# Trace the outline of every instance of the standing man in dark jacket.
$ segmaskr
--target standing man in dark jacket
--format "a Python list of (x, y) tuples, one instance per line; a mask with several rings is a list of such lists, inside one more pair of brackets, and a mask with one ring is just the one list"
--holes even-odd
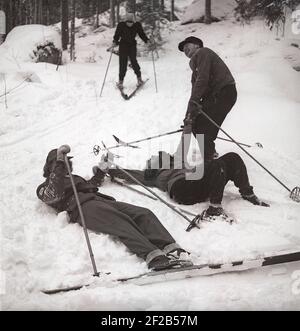
[[(179, 257), (181, 253), (187, 252), (179, 246), (153, 213), (148, 209), (117, 201), (113, 198), (99, 193), (96, 185), (102, 182), (103, 178), (93, 177), (89, 182), (77, 175), (73, 175), (75, 184), (78, 194), (81, 207), (84, 215), (87, 228), (93, 231), (108, 234), (118, 238), (128, 249), (139, 257), (145, 260), (149, 268), (155, 270), (167, 269), (180, 264)], [(70, 151), (69, 145), (64, 145), (57, 149), (51, 150), (48, 155), (44, 167), (44, 172), (43, 176), (47, 179), (37, 189), (37, 194), (38, 198), (53, 208), (58, 212), (67, 211), (70, 217), (70, 221), (81, 224), (79, 213), (71, 183), (64, 160), (64, 156)], [(69, 163), (72, 170), (71, 156), (69, 157)]]
[(203, 43), (201, 39), (191, 36), (179, 43), (178, 48), (182, 52), (190, 59), (190, 67), (192, 71), (192, 89), (184, 122), (185, 128), (184, 132), (187, 133), (191, 130), (194, 135), (199, 134), (204, 134), (204, 157), (207, 162), (218, 156), (215, 150), (215, 144), (214, 142), (217, 137), (219, 129), (204, 116), (199, 112), (198, 107), (194, 102), (196, 102), (202, 106), (202, 110), (209, 115), (220, 127), (227, 115), (234, 105), (237, 98), (237, 93), (234, 79), (229, 69), (219, 56), (213, 51), (207, 47), (203, 47)]
[[(222, 219), (229, 220), (228, 216), (222, 207), (222, 200), (225, 187), (229, 181), (232, 181), (239, 190), (242, 198), (255, 205), (266, 206), (270, 206), (262, 201), (254, 194), (252, 185), (250, 185), (246, 167), (243, 161), (239, 155), (235, 153), (228, 153), (218, 159), (205, 163), (204, 174), (203, 178), (196, 180), (189, 180), (188, 175), (195, 169), (183, 169), (174, 164), (174, 157), (164, 152), (159, 152), (159, 155), (153, 157), (147, 161), (147, 167), (144, 171), (138, 170), (125, 170), (129, 173), (145, 185), (145, 186), (156, 187), (163, 191), (168, 192), (170, 197), (180, 204), (190, 205), (209, 200), (210, 204), (203, 214), (203, 219), (210, 220), (220, 216)], [(106, 169), (111, 177), (116, 177), (124, 179), (130, 183), (136, 184), (132, 179), (119, 169)], [(105, 171), (105, 166), (101, 164), (94, 177), (98, 176), (103, 177), (103, 171)]]
[(113, 39), (113, 47), (119, 45), (119, 78), (118, 87), (123, 89), (123, 81), (126, 74), (127, 69), (128, 59), (129, 58), (133, 69), (137, 77), (138, 85), (143, 83), (141, 76), (141, 70), (136, 58), (137, 54), (137, 50), (135, 36), (136, 38), (137, 33), (141, 39), (146, 43), (150, 40), (147, 37), (144, 32), (141, 23), (135, 21), (135, 15), (129, 12), (126, 16), (126, 21), (118, 23)]

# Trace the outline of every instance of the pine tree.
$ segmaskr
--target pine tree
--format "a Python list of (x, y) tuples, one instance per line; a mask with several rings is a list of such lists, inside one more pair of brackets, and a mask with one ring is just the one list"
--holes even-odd
[(143, 24), (144, 29), (146, 33), (152, 35), (158, 39), (161, 40), (160, 31), (160, 8), (159, 1), (157, 0), (142, 0), (140, 4), (140, 11), (139, 15)]
[(300, 4), (300, 0), (249, 0), (234, 0), (237, 2), (237, 6), (235, 9), (236, 16), (240, 21), (249, 23), (251, 19), (256, 16), (260, 16), (264, 18), (268, 26), (272, 29), (276, 26), (285, 22), (285, 8), (289, 8), (293, 10)]
[(69, 38), (68, 19), (68, 0), (61, 0), (61, 26), (62, 44), (62, 49), (65, 50), (67, 49), (67, 46), (69, 42)]
[(71, 61), (75, 61), (75, 24), (76, 6), (76, 0), (72, 0), (71, 3), (71, 36), (70, 53), (70, 57)]

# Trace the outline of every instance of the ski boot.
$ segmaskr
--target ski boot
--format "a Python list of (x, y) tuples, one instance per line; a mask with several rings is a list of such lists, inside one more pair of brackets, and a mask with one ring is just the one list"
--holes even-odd
[(177, 260), (174, 260), (170, 258), (165, 255), (159, 255), (150, 261), (148, 265), (148, 268), (153, 271), (158, 271), (168, 269), (170, 269), (176, 266), (179, 266), (179, 264)]
[(234, 219), (225, 213), (224, 209), (220, 206), (216, 207), (211, 205), (207, 209), (203, 211), (200, 217), (200, 221), (205, 221), (212, 222), (210, 221), (220, 220), (225, 221), (231, 224), (235, 221)]
[(117, 87), (121, 90), (123, 90), (124, 86), (123, 85), (123, 80), (119, 80), (118, 84), (117, 82)]
[(179, 248), (172, 251), (167, 254), (167, 256), (171, 259), (176, 261), (179, 263), (180, 267), (186, 267), (194, 265), (190, 257), (190, 253), (181, 248)]
[(139, 86), (143, 85), (144, 82), (141, 77), (137, 77), (137, 87), (141, 87)]

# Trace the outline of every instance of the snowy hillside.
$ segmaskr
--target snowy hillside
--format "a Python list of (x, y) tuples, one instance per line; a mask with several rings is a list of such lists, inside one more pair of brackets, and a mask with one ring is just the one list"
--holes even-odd
[[(127, 310), (300, 309), (300, 296), (292, 292), (293, 272), (300, 269), (300, 263), (296, 263), (233, 274), (226, 274), (144, 286), (120, 284), (113, 287), (110, 280), (147, 271), (146, 264), (128, 251), (122, 244), (102, 234), (89, 233), (99, 271), (112, 273), (97, 280), (91, 278), (92, 270), (82, 228), (75, 224), (69, 224), (66, 213), (57, 214), (37, 199), (35, 189), (43, 181), (42, 170), (47, 153), (62, 144), (69, 144), (72, 149), (74, 172), (86, 178), (92, 176), (92, 167), (101, 160), (92, 153), (93, 146), (103, 141), (108, 145), (114, 145), (112, 133), (128, 141), (178, 129), (182, 123), (190, 93), (190, 70), (187, 58), (177, 50), (177, 44), (191, 34), (203, 39), (205, 45), (216, 51), (225, 61), (237, 80), (238, 101), (222, 126), (237, 140), (252, 145), (260, 141), (265, 148), (252, 147), (249, 151), (290, 188), (300, 184), (300, 132), (299, 91), (300, 73), (294, 70), (286, 57), (296, 50), (284, 40), (279, 40), (259, 21), (244, 27), (229, 19), (209, 26), (201, 24), (182, 25), (175, 23), (163, 34), (167, 41), (156, 62), (158, 89), (156, 94), (151, 56), (139, 58), (143, 77), (151, 80), (131, 101), (124, 101), (115, 86), (118, 75), (118, 58), (113, 56), (102, 96), (99, 95), (109, 57), (106, 49), (111, 43), (114, 30), (95, 33), (76, 39), (77, 62), (63, 65), (56, 72), (56, 66), (44, 63), (16, 62), (12, 56), (1, 56), (0, 107), (0, 151), (1, 173), (0, 203), (1, 273), (0, 301), (2, 310), (64, 310)], [(288, 192), (232, 144), (218, 140), (217, 149), (220, 154), (232, 151), (240, 152), (247, 165), (251, 182), (257, 195), (270, 203), (272, 208), (256, 207), (241, 199), (232, 183), (226, 187), (223, 207), (239, 221), (231, 226), (225, 223), (209, 223), (189, 233), (185, 232), (186, 222), (163, 205), (106, 181), (100, 191), (121, 200), (150, 208), (180, 244), (199, 258), (199, 263), (219, 263), (246, 258), (253, 258), (284, 249), (300, 247), (300, 205), (289, 199)], [(148, 158), (159, 150), (174, 152), (180, 136), (174, 135), (140, 144), (141, 149), (118, 149), (120, 165), (132, 168), (142, 168)], [(52, 297), (42, 294), (40, 290), (94, 281), (93, 287)], [(131, 90), (137, 82), (133, 73), (129, 68), (123, 85)], [(202, 212), (207, 203), (185, 207), (196, 213)], [(26, 73), (34, 74), (35, 79), (26, 80)], [(165, 193), (155, 191), (167, 200)], [(5, 88), (9, 93), (4, 97)]]
[[(183, 23), (192, 22), (196, 22), (200, 19), (199, 18), (205, 15), (205, 0), (193, 0), (193, 2), (189, 5), (185, 11), (183, 16), (181, 18), (181, 22)], [(214, 16), (220, 19), (223, 19), (229, 16), (233, 16), (233, 11), (236, 5), (236, 1), (234, 0), (224, 0), (220, 1), (212, 1), (212, 8), (211, 8), (213, 16)]]

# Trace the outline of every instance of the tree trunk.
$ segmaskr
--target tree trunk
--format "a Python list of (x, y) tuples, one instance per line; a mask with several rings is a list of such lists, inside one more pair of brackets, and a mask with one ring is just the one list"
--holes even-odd
[(50, 11), (49, 0), (46, 0), (45, 7), (46, 7), (45, 12), (46, 10), (45, 17), (45, 24), (48, 25), (50, 24)]
[(110, 27), (113, 27), (111, 28), (115, 27), (115, 0), (110, 0)]
[(171, 7), (170, 20), (171, 22), (174, 21), (175, 4), (174, 5), (175, 0), (171, 0)]
[(118, 24), (120, 20), (120, 0), (116, 0), (117, 4), (116, 9), (116, 18)]
[(95, 0), (96, 2), (96, 14), (95, 27), (98, 28), (99, 26), (99, 22), (100, 6), (100, 0)]
[(76, 1), (74, 0), (72, 0), (71, 18), (71, 38), (70, 53), (70, 57), (71, 61), (75, 61), (75, 25), (76, 7)]
[(39, 3), (39, 22), (40, 24), (44, 24), (43, 15), (43, 0), (40, 0)]
[(211, 24), (212, 20), (211, 11), (211, 0), (205, 0), (205, 18), (204, 22), (207, 24)]
[(128, 0), (126, 6), (126, 7), (127, 12), (134, 13), (135, 15), (136, 11), (136, 0)]
[(68, 15), (68, 0), (61, 0), (61, 26), (62, 44), (62, 49), (65, 50), (66, 50), (69, 42)]
[(35, 0), (34, 3), (34, 14), (33, 23), (36, 24), (37, 24), (38, 20), (38, 0)]

